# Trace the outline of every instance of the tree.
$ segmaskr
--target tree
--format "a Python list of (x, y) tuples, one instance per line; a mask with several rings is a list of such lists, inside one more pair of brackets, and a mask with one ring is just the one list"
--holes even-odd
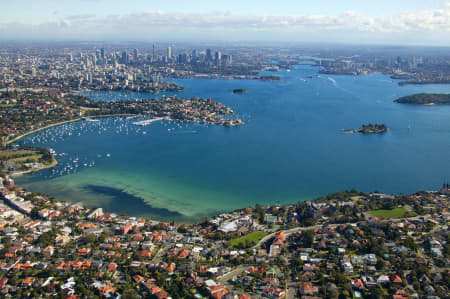
[(304, 247), (311, 247), (313, 243), (314, 239), (314, 235), (315, 235), (313, 230), (306, 230), (302, 232), (302, 239)]
[(383, 298), (384, 294), (383, 290), (378, 286), (377, 287), (371, 288), (368, 294), (367, 293), (367, 298), (372, 299), (376, 299)]
[(124, 289), (123, 296), (121, 296), (125, 299), (138, 299), (140, 298), (138, 293), (133, 288), (129, 288), (125, 290)]
[(265, 211), (263, 207), (262, 207), (258, 204), (256, 204), (256, 211), (258, 215), (259, 224), (260, 223), (264, 223), (265, 219)]

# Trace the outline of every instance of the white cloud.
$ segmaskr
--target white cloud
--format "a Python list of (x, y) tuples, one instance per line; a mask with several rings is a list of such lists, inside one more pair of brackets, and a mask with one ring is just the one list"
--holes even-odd
[[(209, 34), (219, 38), (228, 39), (235, 34), (242, 38), (246, 35), (250, 35), (254, 33), (285, 36), (296, 35), (321, 37), (327, 42), (327, 36), (339, 33), (344, 41), (346, 36), (376, 36), (380, 38), (393, 36), (417, 34), (418, 39), (422, 38), (420, 33), (426, 33), (436, 36), (444, 36), (450, 33), (450, 0), (446, 0), (441, 9), (427, 10), (414, 13), (408, 13), (382, 17), (371, 17), (365, 14), (353, 11), (348, 11), (338, 15), (234, 15), (229, 12), (216, 12), (208, 14), (192, 14), (162, 11), (145, 11), (121, 15), (99, 16), (88, 14), (69, 16), (57, 22), (42, 23), (38, 25), (9, 23), (0, 24), (0, 36), (25, 36), (29, 37), (35, 35), (37, 39), (41, 36), (58, 38), (99, 39), (107, 37), (111, 38), (115, 36), (123, 38), (128, 36), (133, 39), (148, 39), (166, 36), (169, 40), (171, 35), (179, 37), (183, 33), (196, 34), (200, 37)], [(36, 28), (42, 29), (40, 33)]]

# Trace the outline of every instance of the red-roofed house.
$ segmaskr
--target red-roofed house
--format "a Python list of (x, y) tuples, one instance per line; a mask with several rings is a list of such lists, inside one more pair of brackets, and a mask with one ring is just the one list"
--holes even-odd
[(33, 277), (26, 277), (21, 283), (21, 287), (27, 287), (31, 286), (31, 285), (33, 282), (35, 278)]
[(179, 258), (184, 258), (188, 256), (189, 255), (189, 251), (187, 249), (183, 249), (183, 251), (182, 249), (178, 255)]
[(140, 252), (140, 256), (146, 258), (151, 258), (151, 252), (148, 250), (143, 250)]
[(217, 299), (219, 299), (229, 293), (224, 287), (225, 286), (218, 284), (220, 285), (214, 285), (207, 287), (208, 290), (212, 298)]

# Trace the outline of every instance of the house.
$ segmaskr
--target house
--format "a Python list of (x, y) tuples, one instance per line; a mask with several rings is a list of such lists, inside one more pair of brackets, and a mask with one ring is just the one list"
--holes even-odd
[(374, 266), (376, 265), (378, 261), (376, 255), (374, 254), (367, 254), (365, 257), (366, 264), (369, 265)]
[(377, 279), (377, 284), (386, 284), (390, 283), (390, 280), (388, 276), (384, 275), (380, 275)]
[(112, 272), (116, 271), (117, 267), (117, 264), (115, 263), (110, 263), (108, 266), (108, 271)]
[(44, 254), (51, 255), (49, 256), (53, 255), (54, 251), (54, 250), (53, 246), (50, 245), (43, 249)]
[(389, 277), (391, 282), (394, 284), (402, 284), (403, 281), (402, 280), (400, 276), (396, 274), (391, 274)]
[(6, 285), (8, 281), (8, 280), (6, 277), (0, 280), (0, 289), (4, 288)]
[(263, 292), (264, 296), (270, 298), (284, 298), (286, 295), (285, 290), (282, 289), (269, 287), (269, 288), (264, 289)]
[(169, 273), (173, 273), (174, 272), (176, 267), (175, 263), (171, 263), (168, 267), (167, 270)]
[(375, 287), (377, 284), (377, 282), (373, 276), (364, 276), (363, 275), (362, 280), (367, 287), (372, 288), (370, 287)]
[(344, 262), (343, 264), (344, 272), (347, 274), (353, 274), (353, 265), (349, 262)]
[(112, 286), (107, 285), (99, 288), (98, 289), (101, 295), (107, 298), (109, 298), (116, 292), (116, 288)]
[(132, 277), (133, 279), (136, 283), (140, 283), (144, 281), (145, 280), (144, 277), (143, 277), (139, 275), (136, 275)]
[(132, 230), (133, 226), (131, 224), (127, 224), (121, 227), (120, 228), (122, 234), (124, 235), (128, 234), (129, 231)]
[(312, 285), (312, 283), (305, 283), (300, 286), (300, 293), (303, 295), (313, 295), (319, 292), (318, 287)]
[(168, 293), (160, 288), (155, 286), (156, 287), (151, 288), (152, 295), (158, 298), (159, 299), (169, 298)]
[(188, 256), (189, 255), (189, 251), (187, 249), (183, 249), (179, 252), (178, 257), (180, 258), (184, 258)]
[(211, 297), (215, 299), (219, 299), (223, 297), (225, 295), (229, 293), (224, 287), (223, 285), (219, 284), (215, 284), (207, 287), (208, 292), (209, 292)]
[(34, 281), (36, 279), (33, 277), (27, 277), (21, 282), (20, 286), (24, 288), (30, 287)]
[(284, 231), (280, 231), (275, 234), (275, 239), (277, 240), (280, 239), (278, 240), (282, 240), (284, 241), (286, 237), (285, 238), (285, 234)]
[(148, 250), (143, 250), (140, 252), (140, 256), (144, 258), (151, 258), (152, 255), (150, 251)]
[(352, 280), (352, 287), (356, 289), (362, 290), (364, 289), (364, 285), (361, 279), (356, 279)]
[(280, 245), (276, 244), (272, 244), (270, 247), (269, 254), (270, 257), (274, 257), (278, 256), (281, 252), (281, 248)]
[(89, 248), (80, 248), (82, 249), (78, 249), (78, 254), (84, 256), (85, 256), (89, 253), (91, 249)]

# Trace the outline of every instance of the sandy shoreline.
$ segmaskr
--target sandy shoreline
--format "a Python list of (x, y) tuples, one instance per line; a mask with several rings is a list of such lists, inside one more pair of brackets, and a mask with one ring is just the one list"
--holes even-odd
[(15, 177), (20, 176), (25, 174), (29, 174), (29, 173), (41, 171), (41, 170), (55, 167), (58, 163), (58, 162), (55, 157), (53, 157), (52, 162), (49, 164), (39, 168), (35, 169), (34, 168), (24, 171), (16, 173), (13, 173), (12, 176)]
[(67, 123), (79, 121), (82, 119), (80, 118), (76, 118), (78, 119), (69, 120), (52, 124), (30, 131), (18, 136), (13, 139), (9, 141), (7, 141), (7, 145), (8, 145), (21, 139), (29, 135), (46, 129), (49, 128)]

